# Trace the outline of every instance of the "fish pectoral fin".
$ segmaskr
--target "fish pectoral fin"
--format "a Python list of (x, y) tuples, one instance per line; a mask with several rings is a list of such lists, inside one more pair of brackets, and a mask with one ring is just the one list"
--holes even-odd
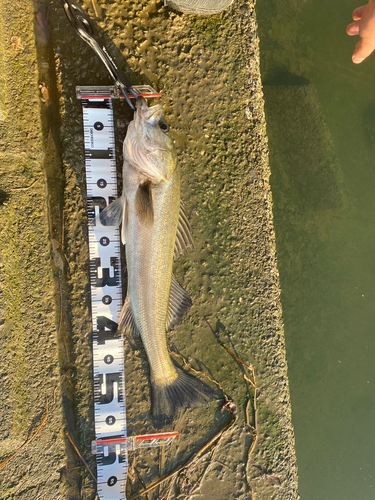
[(194, 246), (191, 229), (185, 208), (181, 200), (180, 207), (180, 213), (176, 236), (176, 240), (174, 254), (174, 261), (185, 251), (189, 248), (193, 248)]
[(98, 218), (101, 224), (105, 226), (119, 226), (122, 219), (125, 206), (125, 197), (121, 196), (108, 205), (105, 209), (100, 212)]
[(136, 325), (131, 307), (129, 298), (127, 298), (124, 303), (123, 307), (120, 314), (119, 322), (119, 326), (120, 330), (127, 334), (130, 333), (135, 337), (139, 336), (139, 332)]
[(147, 180), (139, 184), (136, 194), (135, 201), (135, 211), (141, 222), (143, 222), (149, 225), (153, 225), (154, 219), (154, 214), (152, 194), (151, 184), (151, 180)]
[(173, 275), (172, 276), (171, 288), (170, 293), (169, 302), (166, 320), (166, 330), (169, 331), (173, 329), (175, 325), (179, 324), (182, 320), (185, 315), (192, 305), (192, 301), (189, 295), (186, 291), (177, 281)]

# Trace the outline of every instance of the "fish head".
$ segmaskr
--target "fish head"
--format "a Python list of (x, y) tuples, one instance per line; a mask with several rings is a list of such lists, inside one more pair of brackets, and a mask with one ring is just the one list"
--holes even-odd
[(174, 144), (168, 133), (169, 128), (163, 115), (162, 108), (160, 105), (149, 106), (143, 97), (138, 97), (133, 121), (129, 124), (123, 147), (124, 158), (145, 176), (150, 179), (152, 183), (158, 183), (169, 180), (173, 174), (176, 167), (177, 160), (177, 156)]

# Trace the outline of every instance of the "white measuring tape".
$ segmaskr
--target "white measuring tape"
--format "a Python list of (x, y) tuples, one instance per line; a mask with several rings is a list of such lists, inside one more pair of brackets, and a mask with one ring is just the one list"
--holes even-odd
[[(125, 492), (128, 466), (128, 449), (169, 444), (179, 433), (175, 432), (131, 437), (127, 437), (125, 391), (123, 335), (118, 333), (118, 322), (122, 306), (120, 232), (118, 226), (102, 226), (98, 218), (99, 212), (117, 197), (117, 183), (113, 111), (111, 97), (120, 97), (114, 85), (109, 87), (76, 87), (77, 97), (82, 99), (86, 175), (89, 221), (89, 240), (91, 299), (93, 334), (93, 358), (95, 413), (95, 431), (96, 439), (93, 445), (93, 452), (97, 457), (97, 489), (100, 500), (126, 500)], [(151, 97), (155, 91), (149, 86), (139, 86), (134, 88), (141, 94)]]
[(81, 89), (83, 116), (86, 176), (89, 218), (91, 222), (89, 228), (90, 275), (93, 334), (93, 358), (97, 471), (97, 489), (100, 498), (108, 500), (125, 500), (128, 461), (126, 441), (127, 434), (125, 392), (123, 336), (118, 334), (117, 325), (122, 305), (121, 266), (120, 247), (120, 232), (118, 227), (101, 225), (98, 220), (99, 211), (107, 206), (113, 199), (117, 198), (117, 183), (114, 126), (111, 96), (109, 89), (100, 89), (102, 95)]

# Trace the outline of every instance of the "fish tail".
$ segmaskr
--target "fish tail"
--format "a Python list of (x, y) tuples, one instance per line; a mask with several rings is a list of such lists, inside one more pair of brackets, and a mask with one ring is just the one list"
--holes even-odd
[(152, 408), (154, 428), (159, 429), (171, 424), (178, 410), (184, 408), (193, 408), (207, 405), (212, 400), (217, 399), (217, 395), (215, 391), (207, 385), (196, 378), (189, 375), (176, 366), (178, 378), (170, 384), (162, 385), (151, 382)]

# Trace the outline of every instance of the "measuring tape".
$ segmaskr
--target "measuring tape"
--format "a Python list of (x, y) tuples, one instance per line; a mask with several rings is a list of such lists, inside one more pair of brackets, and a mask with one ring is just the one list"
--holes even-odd
[[(115, 135), (112, 102), (112, 98), (122, 97), (116, 86), (100, 87), (77, 87), (76, 94), (82, 103), (86, 176), (89, 223), (89, 241), (91, 300), (93, 335), (93, 356), (95, 428), (96, 439), (91, 446), (97, 458), (97, 489), (100, 500), (126, 500), (125, 492), (128, 466), (128, 449), (135, 449), (141, 447), (167, 445), (177, 436), (177, 432), (127, 437), (126, 414), (123, 335), (118, 332), (118, 322), (122, 306), (120, 231), (117, 226), (101, 226), (98, 214), (117, 197), (117, 183), (115, 145)], [(160, 97), (150, 86), (134, 86), (132, 92), (147, 97)]]
[(118, 333), (118, 321), (122, 306), (120, 235), (119, 228), (114, 226), (102, 226), (97, 217), (100, 210), (104, 208), (117, 197), (117, 182), (113, 112), (110, 89), (106, 88), (81, 88), (78, 93), (82, 101), (88, 209), (90, 223), (89, 228), (90, 275), (91, 289), (91, 302), (93, 333), (93, 358), (97, 471), (97, 489), (100, 498), (108, 500), (125, 500), (125, 489), (127, 477), (128, 459), (126, 441), (127, 433), (125, 392), (123, 335)]

